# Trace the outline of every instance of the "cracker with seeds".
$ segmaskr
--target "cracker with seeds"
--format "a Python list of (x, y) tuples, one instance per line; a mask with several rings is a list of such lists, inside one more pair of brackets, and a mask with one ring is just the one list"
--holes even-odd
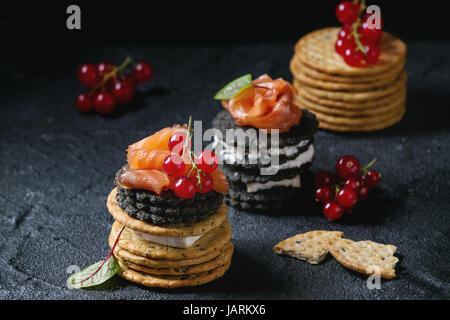
[(209, 271), (196, 274), (190, 274), (179, 276), (167, 276), (150, 274), (134, 270), (128, 267), (120, 260), (118, 260), (120, 268), (118, 272), (118, 275), (130, 281), (141, 284), (148, 287), (171, 288), (194, 286), (205, 284), (223, 276), (229, 268), (231, 264), (231, 259), (223, 265)]
[[(133, 234), (129, 228), (125, 228), (122, 233), (118, 242), (118, 245), (128, 251), (136, 255), (152, 259), (177, 260), (190, 259), (197, 258), (208, 254), (212, 252), (220, 252), (231, 238), (232, 234), (231, 225), (226, 219), (220, 226), (206, 233), (191, 246), (186, 248), (176, 248), (142, 240), (136, 240)], [(116, 221), (113, 224), (111, 232), (111, 237), (116, 238), (123, 226)]]
[(298, 234), (283, 241), (274, 246), (274, 252), (280, 255), (283, 254), (306, 261), (311, 264), (317, 264), (325, 258), (328, 252), (327, 247), (327, 239), (338, 239), (343, 236), (343, 232), (337, 231), (333, 231), (315, 230), (317, 231), (312, 231), (302, 234)]
[(371, 241), (361, 241), (355, 242), (349, 239), (329, 238), (327, 241), (327, 248), (331, 255), (340, 263), (344, 266), (352, 270), (368, 275), (370, 275), (379, 270), (381, 278), (391, 279), (395, 277), (395, 266), (399, 259), (393, 255), (397, 248), (393, 245), (387, 245), (381, 244)]
[(179, 224), (163, 226), (159, 226), (130, 217), (119, 205), (116, 198), (117, 192), (117, 188), (114, 188), (110, 193), (107, 200), (107, 207), (110, 213), (117, 222), (131, 229), (150, 234), (163, 236), (182, 237), (201, 235), (206, 233), (220, 226), (227, 217), (227, 208), (225, 204), (221, 205), (217, 212), (206, 219), (195, 223)]

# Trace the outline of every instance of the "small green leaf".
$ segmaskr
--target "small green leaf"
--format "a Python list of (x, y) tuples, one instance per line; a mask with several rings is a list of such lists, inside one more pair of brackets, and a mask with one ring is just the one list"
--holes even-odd
[(223, 88), (215, 95), (214, 99), (219, 100), (227, 100), (232, 98), (241, 92), (245, 89), (252, 86), (252, 78), (251, 74), (248, 74), (236, 79), (228, 84)]
[(100, 261), (90, 266), (79, 272), (74, 274), (69, 278), (68, 282), (71, 287), (77, 289), (89, 287), (98, 285), (104, 282), (109, 279), (116, 274), (119, 270), (119, 265), (116, 258), (111, 254), (106, 260)]

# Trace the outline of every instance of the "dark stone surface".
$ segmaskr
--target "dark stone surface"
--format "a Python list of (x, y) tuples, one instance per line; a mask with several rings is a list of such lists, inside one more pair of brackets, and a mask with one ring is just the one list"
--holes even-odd
[[(238, 298), (309, 299), (398, 299), (449, 298), (450, 239), (448, 201), (450, 174), (450, 119), (447, 115), (449, 106), (450, 42), (410, 42), (408, 50), (408, 99), (406, 116), (400, 124), (381, 132), (361, 134), (342, 134), (320, 131), (315, 136), (316, 157), (312, 170), (332, 168), (337, 157), (349, 153), (357, 155), (364, 164), (377, 157), (376, 169), (382, 173), (381, 185), (374, 191), (369, 200), (351, 215), (336, 223), (328, 223), (313, 200), (298, 203), (299, 215), (288, 212), (275, 216), (255, 215), (229, 209), (229, 219), (232, 225), (235, 250), (232, 266), (223, 278), (201, 287), (172, 290), (147, 289), (116, 277), (100, 288), (88, 290), (70, 290), (66, 288), (67, 268), (72, 265), (84, 267), (104, 258), (108, 252), (107, 238), (113, 220), (105, 206), (106, 197), (113, 186), (114, 175), (125, 159), (125, 149), (131, 143), (165, 126), (186, 121), (189, 115), (204, 120), (205, 129), (222, 106), (211, 97), (228, 81), (246, 73), (257, 75), (266, 73), (291, 79), (287, 65), (293, 52), (294, 38), (290, 44), (262, 44), (219, 47), (176, 47), (32, 48), (16, 50), (2, 48), (0, 125), (0, 299), (215, 299)], [(273, 254), (272, 245), (289, 236), (314, 229), (342, 230), (347, 237), (356, 240), (370, 240), (397, 245), (400, 259), (395, 280), (382, 282), (381, 290), (367, 290), (365, 277), (344, 268), (330, 257), (318, 266)], [(82, 62), (108, 60), (119, 63), (126, 55), (148, 60), (155, 65), (155, 80), (141, 87), (139, 95), (128, 109), (109, 117), (79, 114), (72, 103), (76, 95), (83, 90), (76, 80), (76, 69)]]

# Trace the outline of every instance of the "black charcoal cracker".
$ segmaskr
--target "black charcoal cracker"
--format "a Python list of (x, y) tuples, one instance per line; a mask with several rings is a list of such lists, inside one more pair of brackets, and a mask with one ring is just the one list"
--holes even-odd
[(300, 188), (290, 187), (275, 187), (269, 189), (259, 190), (256, 192), (247, 192), (246, 190), (242, 190), (231, 188), (229, 193), (225, 197), (228, 199), (233, 199), (238, 201), (249, 202), (258, 202), (265, 203), (296, 198), (302, 190)]
[(261, 175), (260, 170), (238, 170), (234, 167), (230, 167), (225, 164), (221, 165), (221, 169), (225, 174), (229, 183), (241, 183), (245, 184), (253, 182), (262, 183), (266, 183), (272, 181), (278, 181), (289, 178), (293, 178), (295, 175), (300, 174), (308, 170), (312, 163), (313, 162), (309, 162), (299, 166), (301, 167), (280, 170), (274, 175)]
[(189, 199), (182, 199), (176, 196), (171, 190), (163, 191), (160, 196), (151, 191), (136, 189), (129, 189), (118, 187), (116, 198), (119, 205), (130, 217), (157, 225), (183, 223), (191, 223), (203, 220), (215, 213), (223, 202), (223, 194), (213, 191), (204, 194), (196, 193), (194, 197)]
[[(292, 126), (288, 132), (279, 133), (279, 146), (280, 148), (297, 145), (304, 140), (310, 140), (314, 135), (318, 129), (318, 122), (314, 114), (305, 109), (302, 109), (303, 114), (298, 125)], [(212, 123), (213, 128), (218, 129), (222, 134), (222, 139), (226, 141), (226, 129), (242, 129), (244, 133), (248, 130), (255, 130), (255, 128), (250, 126), (239, 126), (235, 124), (235, 120), (227, 110), (223, 110), (217, 114)], [(270, 133), (267, 136), (267, 148), (270, 148), (271, 142)], [(249, 139), (245, 139), (245, 146), (249, 147)]]

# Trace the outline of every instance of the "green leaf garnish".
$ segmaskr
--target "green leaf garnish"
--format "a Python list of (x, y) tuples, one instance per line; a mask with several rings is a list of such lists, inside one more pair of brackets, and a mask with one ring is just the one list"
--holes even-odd
[(106, 260), (98, 262), (90, 266), (79, 272), (74, 274), (69, 278), (68, 282), (71, 287), (77, 289), (89, 287), (98, 285), (106, 281), (112, 277), (118, 272), (120, 268), (116, 258), (111, 254)]
[(219, 100), (227, 100), (232, 98), (247, 88), (252, 86), (252, 78), (251, 74), (247, 74), (229, 83), (217, 93), (214, 97), (214, 99)]
[(122, 227), (106, 259), (102, 261), (100, 261), (69, 277), (68, 283), (72, 288), (77, 289), (89, 287), (98, 285), (106, 281), (115, 275), (119, 271), (120, 267), (118, 262), (113, 253), (116, 246), (125, 227)]

